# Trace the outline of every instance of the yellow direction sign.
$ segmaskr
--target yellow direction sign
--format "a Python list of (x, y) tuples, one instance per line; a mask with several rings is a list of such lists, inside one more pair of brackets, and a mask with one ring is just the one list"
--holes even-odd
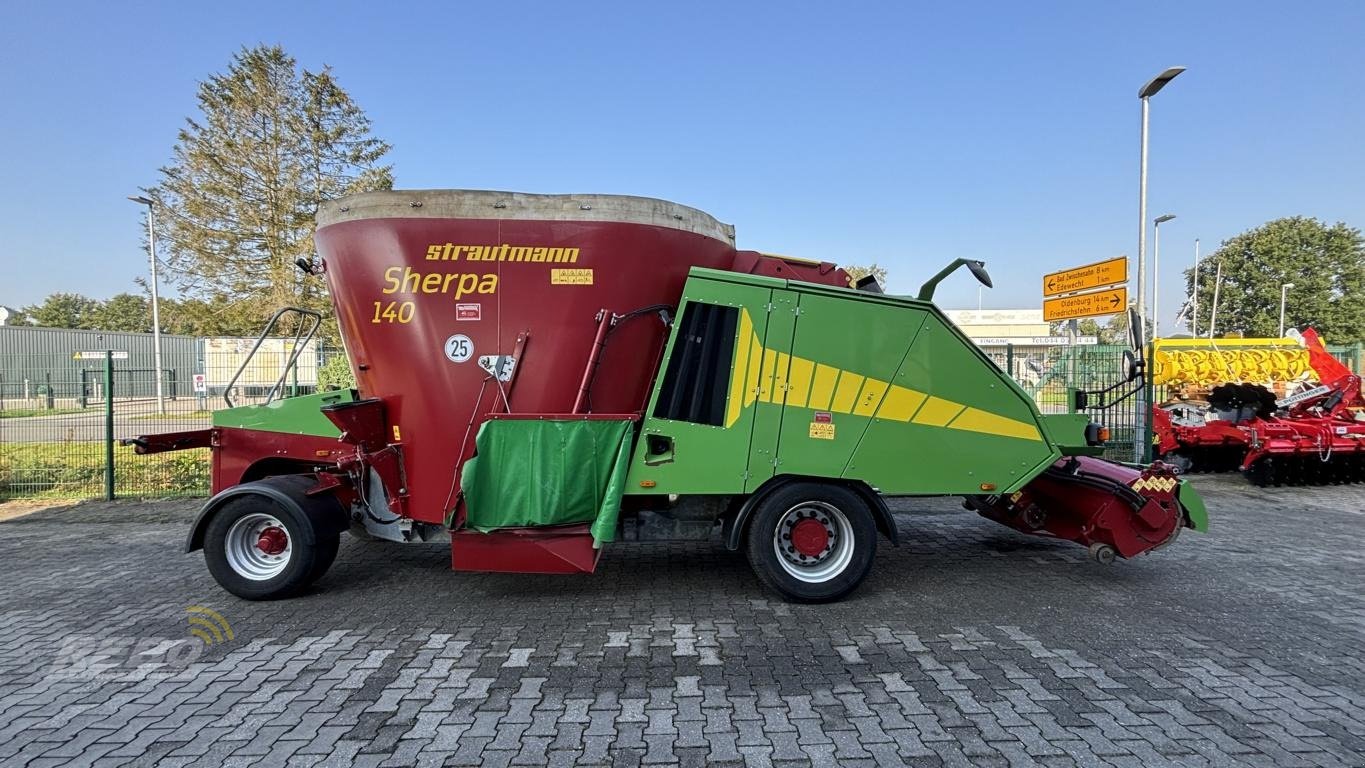
[(1126, 286), (1089, 293), (1050, 298), (1046, 298), (1043, 303), (1044, 320), (1049, 322), (1053, 321), (1116, 314), (1123, 311), (1127, 305), (1128, 296)]
[(1128, 282), (1127, 257), (1125, 256), (1048, 274), (1043, 277), (1043, 296), (1046, 297), (1081, 291)]

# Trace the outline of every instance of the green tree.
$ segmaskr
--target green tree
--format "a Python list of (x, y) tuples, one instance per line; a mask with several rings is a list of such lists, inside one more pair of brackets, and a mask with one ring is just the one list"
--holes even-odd
[[(1287, 327), (1315, 326), (1329, 342), (1342, 343), (1365, 340), (1365, 242), (1359, 230), (1339, 222), (1330, 226), (1314, 218), (1292, 217), (1274, 220), (1224, 241), (1216, 253), (1199, 263), (1198, 326), (1203, 334), (1209, 326), (1216, 276), (1220, 263), (1222, 275), (1215, 332), (1221, 335), (1235, 331), (1247, 337), (1272, 337), (1278, 334), (1281, 285), (1291, 283), (1295, 286), (1286, 293), (1285, 320)], [(1193, 286), (1193, 268), (1185, 270), (1187, 296)]]
[(7, 308), (11, 311), (4, 324), (11, 326), (27, 326), (33, 324), (26, 308)]
[(138, 332), (151, 332), (152, 322), (150, 303), (144, 296), (128, 293), (120, 293), (104, 302), (100, 302), (91, 315), (88, 327), (100, 330)]
[(146, 192), (157, 203), (158, 245), (172, 280), (184, 296), (237, 316), (222, 325), (257, 327), (273, 311), (292, 304), (328, 312), (324, 281), (303, 274), (294, 266), (297, 258), (312, 259), (315, 214), (322, 201), (357, 192), (392, 188), (391, 166), (380, 164), (390, 146), (372, 135), (370, 120), (335, 80), (329, 67), (317, 72), (302, 69), (280, 46), (258, 46), (237, 52), (225, 73), (212, 75), (198, 86), (199, 117), (188, 118), (174, 148), (172, 163), (161, 169), (161, 182)]
[(875, 277), (878, 283), (885, 289), (888, 270), (875, 262), (866, 265), (841, 265), (850, 277), (854, 284), (860, 279), (868, 275)]
[(31, 324), (42, 327), (76, 329), (88, 329), (94, 327), (92, 324), (101, 305), (99, 301), (79, 294), (58, 292), (50, 295), (41, 304), (25, 307), (20, 311)]
[(319, 389), (348, 389), (356, 387), (356, 380), (347, 356), (340, 352), (333, 352), (317, 370)]

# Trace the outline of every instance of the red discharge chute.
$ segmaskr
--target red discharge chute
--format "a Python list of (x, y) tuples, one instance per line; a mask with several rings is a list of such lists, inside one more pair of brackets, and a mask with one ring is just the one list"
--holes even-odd
[(1009, 496), (971, 498), (967, 504), (984, 516), (1025, 533), (1073, 541), (1089, 547), (1093, 556), (1104, 562), (1116, 555), (1127, 559), (1171, 541), (1187, 521), (1177, 494), (1181, 484), (1171, 467), (1158, 462), (1142, 470), (1089, 457), (1065, 457), (1016, 493)]

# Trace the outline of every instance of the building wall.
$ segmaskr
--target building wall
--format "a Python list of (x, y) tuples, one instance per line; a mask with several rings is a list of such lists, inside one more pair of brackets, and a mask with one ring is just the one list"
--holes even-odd
[[(42, 328), (23, 326), (0, 326), (0, 397), (10, 398), (33, 397), (50, 384), (55, 398), (81, 397), (83, 385), (87, 395), (95, 394), (89, 387), (102, 377), (103, 361), (98, 359), (74, 359), (77, 352), (126, 351), (129, 358), (115, 361), (117, 394), (140, 397), (155, 395), (153, 334)], [(191, 396), (192, 376), (199, 371), (199, 340), (194, 337), (162, 334), (162, 352), (163, 382), (168, 389), (177, 388), (181, 396)]]
[(1045, 337), (1050, 335), (1050, 325), (1043, 320), (1042, 309), (1016, 309), (1014, 310), (945, 310), (946, 315), (971, 338), (1015, 338), (1026, 339), (1036, 337)]

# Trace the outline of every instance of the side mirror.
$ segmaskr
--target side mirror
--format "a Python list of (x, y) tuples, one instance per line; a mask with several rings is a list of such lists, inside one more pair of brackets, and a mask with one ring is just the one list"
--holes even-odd
[(1123, 350), (1123, 358), (1125, 367), (1126, 375), (1125, 381), (1131, 381), (1137, 378), (1140, 374), (1140, 369), (1136, 355), (1130, 350)]
[(982, 285), (988, 288), (994, 288), (991, 279), (985, 268), (985, 262), (977, 260), (969, 260), (966, 263), (970, 271)]
[(1140, 356), (1145, 348), (1144, 336), (1145, 330), (1142, 326), (1142, 322), (1135, 307), (1129, 307), (1128, 312), (1130, 342), (1133, 350), (1135, 350)]

